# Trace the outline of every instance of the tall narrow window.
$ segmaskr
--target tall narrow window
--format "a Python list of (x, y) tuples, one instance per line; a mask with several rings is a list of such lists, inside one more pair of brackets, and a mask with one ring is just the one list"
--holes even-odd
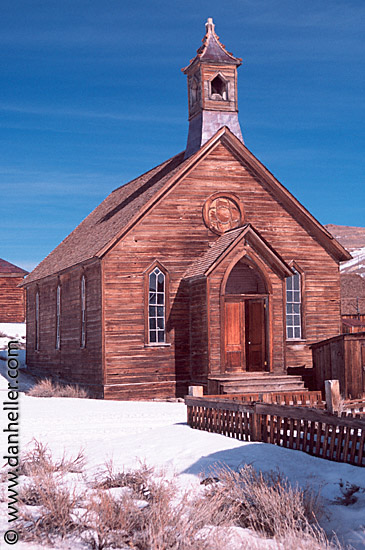
[(286, 323), (287, 339), (302, 339), (302, 311), (301, 288), (301, 275), (293, 268), (294, 275), (286, 279)]
[(156, 266), (149, 274), (149, 286), (148, 311), (149, 344), (165, 343), (165, 274)]
[(57, 286), (56, 299), (56, 350), (60, 350), (60, 326), (61, 306), (61, 286), (59, 285)]
[(35, 342), (34, 346), (36, 351), (40, 350), (39, 349), (39, 292), (37, 289), (35, 296)]
[(86, 287), (85, 276), (82, 276), (81, 281), (81, 348), (85, 348), (86, 346)]

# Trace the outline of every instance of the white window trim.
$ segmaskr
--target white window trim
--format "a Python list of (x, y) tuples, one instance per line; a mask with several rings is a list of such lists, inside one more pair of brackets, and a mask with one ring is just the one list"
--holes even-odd
[[(298, 269), (294, 266), (292, 266), (294, 273), (291, 277), (286, 278), (285, 289), (285, 303), (286, 325), (286, 339), (288, 342), (299, 341), (303, 340), (303, 308), (302, 285), (302, 275)], [(299, 278), (299, 288), (294, 290), (294, 277), (297, 275)], [(293, 324), (288, 324), (288, 315), (291, 315), (293, 318)], [(294, 299), (294, 292), (299, 292), (299, 301)], [(291, 289), (288, 289), (288, 282), (290, 279), (293, 283)], [(292, 300), (288, 300), (288, 293), (292, 293)], [(299, 324), (294, 321), (294, 317), (299, 317)], [(292, 306), (292, 312), (288, 312), (288, 305)], [(289, 329), (292, 329), (293, 333), (293, 336), (289, 336)], [(299, 329), (299, 335), (295, 335), (296, 329)], [(296, 309), (300, 311), (293, 311)]]

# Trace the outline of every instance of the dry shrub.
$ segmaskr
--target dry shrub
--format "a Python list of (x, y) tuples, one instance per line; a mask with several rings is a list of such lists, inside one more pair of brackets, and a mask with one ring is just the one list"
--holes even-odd
[(82, 473), (84, 469), (86, 461), (82, 448), (75, 457), (68, 457), (65, 453), (58, 461), (53, 461), (52, 455), (47, 445), (34, 439), (30, 442), (33, 444), (29, 450), (21, 455), (18, 475), (35, 476), (41, 476), (47, 473)]
[(138, 469), (130, 471), (115, 471), (112, 460), (110, 460), (105, 463), (104, 468), (98, 475), (92, 486), (97, 489), (107, 489), (121, 487), (129, 487), (138, 495), (144, 498), (148, 495), (152, 476), (156, 474), (155, 470), (143, 463), (141, 463)]
[(287, 533), (297, 532), (314, 534), (317, 529), (317, 520), (321, 510), (319, 495), (311, 491), (291, 486), (287, 478), (278, 472), (258, 473), (250, 464), (236, 472), (228, 468), (223, 468), (214, 474), (219, 478), (220, 482), (208, 488), (206, 498), (211, 498), (217, 494), (222, 494), (226, 499), (223, 506), (229, 511), (233, 505), (236, 515), (234, 521), (236, 525), (252, 529), (266, 536), (282, 536)]
[(20, 506), (19, 517), (17, 526), (21, 539), (27, 541), (31, 541), (52, 543), (58, 538), (64, 538), (79, 531), (79, 526), (73, 517), (73, 509), (80, 504), (80, 497), (68, 488), (59, 484), (49, 473), (40, 477), (34, 479), (34, 483), (30, 485), (28, 489), (25, 489), (25, 494), (20, 494), (20, 503), (24, 505), (28, 498), (28, 504), (35, 504), (40, 507), (39, 514), (35, 514), (29, 511), (26, 506)]
[(88, 398), (88, 393), (85, 389), (80, 387), (77, 385), (63, 385), (58, 383), (52, 382), (49, 378), (41, 381), (31, 388), (27, 393), (27, 395), (35, 397), (57, 397), (80, 398)]
[[(200, 493), (181, 494), (174, 481), (159, 477), (155, 470), (142, 464), (138, 470), (123, 472), (114, 471), (112, 462), (106, 463), (105, 468), (93, 483), (94, 492), (85, 494), (78, 498), (71, 490), (62, 486), (62, 476), (67, 470), (57, 469), (46, 447), (37, 442), (30, 463), (38, 465), (32, 471), (33, 479), (20, 493), (20, 503), (39, 506), (32, 515), (29, 507), (21, 506), (20, 534), (24, 540), (32, 540), (54, 543), (60, 538), (80, 536), (93, 550), (102, 550), (107, 548), (128, 547), (138, 550), (219, 550), (233, 546), (249, 550), (259, 550), (267, 547), (265, 541), (258, 538), (243, 540), (236, 545), (230, 544), (231, 536), (241, 537), (231, 529), (235, 526), (249, 528), (259, 533), (260, 537), (272, 537), (271, 548), (281, 550), (327, 550), (340, 549), (340, 544), (331, 545), (318, 525), (317, 520), (320, 504), (318, 495), (290, 485), (287, 479), (278, 473), (268, 473), (256, 472), (250, 464), (236, 472), (226, 467), (213, 473), (220, 480), (202, 489)], [(108, 490), (115, 487), (130, 487), (131, 492), (122, 492), (120, 498), (113, 497)], [(37, 468), (41, 462), (47, 463), (41, 474)]]
[(86, 504), (86, 512), (82, 519), (83, 540), (89, 544), (94, 550), (102, 550), (109, 547), (121, 546), (121, 543), (131, 545), (135, 532), (139, 530), (141, 512), (131, 497), (124, 495), (118, 501), (99, 488)]

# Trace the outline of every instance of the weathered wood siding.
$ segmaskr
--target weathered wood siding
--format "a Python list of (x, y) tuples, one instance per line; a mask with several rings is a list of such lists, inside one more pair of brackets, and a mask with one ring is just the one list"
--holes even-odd
[(317, 388), (324, 392), (325, 380), (338, 379), (340, 383), (340, 389), (342, 396), (346, 399), (357, 399), (362, 397), (365, 392), (365, 332), (356, 334), (343, 334), (333, 338), (317, 343), (312, 346), (314, 370)]
[(19, 284), (23, 282), (23, 277), (15, 276), (11, 274), (0, 274), (0, 323), (23, 323), (25, 320), (25, 292), (23, 288), (18, 287)]
[[(69, 270), (59, 276), (52, 277), (27, 286), (27, 364), (30, 370), (40, 375), (64, 380), (87, 387), (92, 396), (103, 397), (102, 352), (102, 327), (100, 262), (83, 266), (79, 266)], [(86, 280), (86, 346), (81, 348), (81, 291), (80, 287), (82, 274)], [(60, 348), (56, 350), (56, 295), (58, 283), (61, 287)], [(39, 295), (39, 349), (35, 351), (35, 296), (38, 289)]]
[(191, 281), (189, 285), (190, 293), (190, 351), (191, 373), (192, 382), (205, 386), (207, 385), (207, 379), (209, 372), (209, 318), (210, 314), (208, 310), (208, 282), (205, 277), (201, 277)]
[[(177, 185), (169, 191), (145, 217), (103, 257), (103, 271), (105, 335), (105, 396), (110, 397), (140, 397), (167, 395), (177, 386), (182, 392), (190, 380), (189, 295), (182, 282), (186, 268), (218, 238), (205, 225), (202, 218), (202, 208), (208, 197), (218, 191), (234, 193), (242, 200), (246, 214), (245, 222), (250, 222), (287, 262), (295, 260), (305, 276), (304, 323), (304, 338), (302, 342), (286, 343), (284, 336), (284, 303), (279, 281), (273, 282), (276, 297), (272, 305), (272, 316), (276, 324), (272, 331), (272, 363), (276, 369), (297, 365), (312, 364), (310, 348), (308, 344), (338, 334), (340, 330), (340, 287), (338, 265), (316, 240), (273, 196), (267, 187), (232, 155), (221, 143)], [(167, 346), (147, 346), (145, 330), (145, 308), (144, 273), (157, 259), (167, 271), (170, 279), (169, 296), (171, 307), (168, 313)], [(212, 368), (217, 369), (220, 358), (220, 326), (216, 324), (214, 334), (211, 327), (209, 346), (211, 346)], [(209, 303), (209, 308), (215, 308), (215, 318), (219, 319), (220, 303)], [(212, 296), (217, 296), (218, 279)]]

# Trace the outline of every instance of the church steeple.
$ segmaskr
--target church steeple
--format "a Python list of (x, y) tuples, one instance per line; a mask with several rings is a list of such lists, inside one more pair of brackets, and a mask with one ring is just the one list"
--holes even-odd
[(238, 119), (237, 96), (237, 68), (241, 65), (242, 59), (234, 57), (219, 40), (215, 32), (215, 27), (212, 18), (208, 18), (206, 25), (206, 33), (202, 41), (202, 45), (197, 51), (197, 55), (191, 60), (189, 65), (182, 69), (188, 80), (189, 122), (189, 131), (185, 157), (187, 158), (196, 151), (218, 131), (222, 126), (226, 126), (243, 142)]

